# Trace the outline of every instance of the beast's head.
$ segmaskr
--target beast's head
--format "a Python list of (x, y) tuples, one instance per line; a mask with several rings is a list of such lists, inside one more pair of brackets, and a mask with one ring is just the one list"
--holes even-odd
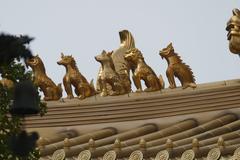
[(99, 62), (103, 65), (108, 63), (109, 64), (110, 63), (111, 68), (115, 70), (115, 67), (111, 56), (112, 56), (113, 51), (109, 52), (107, 52), (104, 50), (103, 49), (102, 53), (96, 56), (95, 55), (95, 60)]
[(174, 54), (174, 49), (172, 45), (172, 43), (170, 43), (167, 47), (162, 49), (159, 53), (159, 54), (162, 58), (166, 58), (172, 54), (173, 52)]
[(44, 67), (44, 65), (41, 59), (37, 54), (36, 56), (34, 56), (31, 58), (26, 60), (27, 67), (28, 66), (29, 66), (33, 69), (37, 68), (38, 67)]
[(137, 64), (139, 59), (142, 59), (143, 61), (144, 58), (141, 52), (141, 51), (136, 48), (135, 48), (128, 50), (125, 55), (124, 57), (127, 62), (128, 60), (128, 62), (133, 64)]
[(240, 11), (237, 9), (233, 9), (233, 15), (230, 19), (227, 24), (226, 30), (228, 31), (228, 35), (227, 35), (229, 42), (229, 48), (232, 53), (236, 54), (240, 54)]
[(66, 66), (70, 64), (75, 64), (75, 61), (73, 57), (71, 56), (73, 55), (68, 56), (70, 55), (64, 55), (62, 52), (61, 54), (61, 60), (57, 62), (58, 65), (62, 65)]
[(104, 50), (103, 49), (102, 53), (96, 56), (95, 55), (95, 60), (99, 62), (101, 62), (112, 61), (112, 60), (111, 56), (113, 52), (107, 52)]

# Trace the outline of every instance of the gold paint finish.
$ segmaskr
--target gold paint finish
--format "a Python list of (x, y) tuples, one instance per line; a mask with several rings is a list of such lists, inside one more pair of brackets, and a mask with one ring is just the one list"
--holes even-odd
[(44, 64), (39, 56), (37, 55), (32, 58), (27, 60), (26, 63), (26, 64), (32, 68), (33, 72), (33, 81), (35, 85), (40, 87), (40, 88), (43, 92), (45, 97), (44, 98), (45, 101), (55, 100), (59, 100), (62, 96), (62, 92), (61, 83), (57, 85), (48, 77), (46, 73)]
[(11, 80), (4, 78), (1, 80), (0, 79), (0, 83), (2, 86), (7, 88), (10, 89), (14, 87), (14, 82)]
[(66, 73), (63, 79), (63, 81), (66, 93), (67, 93), (67, 98), (71, 99), (74, 97), (72, 91), (72, 86), (76, 87), (75, 88), (75, 92), (79, 99), (84, 99), (87, 97), (89, 97), (95, 95), (95, 90), (92, 82), (89, 84), (85, 77), (81, 74), (77, 67), (76, 63), (73, 57), (71, 56), (65, 56), (62, 52), (61, 55), (61, 60), (57, 62), (57, 64), (62, 65), (66, 68)]
[(178, 54), (174, 52), (174, 48), (173, 47), (171, 42), (167, 47), (161, 50), (159, 54), (162, 58), (165, 58), (168, 64), (168, 67), (166, 73), (170, 86), (168, 87), (172, 89), (177, 87), (174, 79), (174, 76), (178, 78), (180, 81), (183, 89), (187, 88), (188, 87), (195, 88), (197, 87), (193, 73), (190, 67), (184, 63), (182, 62), (181, 58)]
[(101, 94), (101, 96), (105, 96), (109, 95), (112, 96), (124, 94), (128, 92), (125, 88), (126, 88), (125, 85), (124, 80), (120, 78), (119, 74), (116, 72), (115, 67), (113, 63), (112, 57), (112, 52), (107, 52), (103, 50), (103, 52), (99, 55), (95, 56), (95, 60), (101, 63), (101, 73), (99, 74), (98, 81), (99, 87)]
[(141, 80), (143, 80), (144, 81), (147, 88), (143, 91), (154, 91), (160, 90), (163, 88), (164, 84), (163, 80), (160, 75), (160, 78), (157, 77), (155, 73), (151, 67), (147, 65), (141, 52), (141, 51), (136, 48), (134, 48), (127, 51), (125, 57), (124, 55), (125, 60), (130, 63), (133, 69), (133, 80), (138, 92), (142, 92), (143, 90), (142, 89)]
[(227, 23), (227, 25), (226, 30), (228, 31), (228, 35), (227, 35), (229, 42), (229, 48), (232, 53), (236, 54), (240, 54), (240, 13), (239, 9), (233, 9), (233, 15)]
[[(112, 58), (113, 63), (115, 67), (115, 69), (119, 76), (122, 81), (123, 81), (124, 85), (124, 89), (127, 93), (131, 92), (131, 83), (130, 79), (129, 74), (131, 68), (127, 61), (124, 58), (126, 51), (132, 48), (135, 48), (135, 44), (134, 39), (131, 33), (127, 30), (123, 30), (119, 32), (120, 40), (120, 47), (117, 49), (113, 51)], [(101, 67), (98, 74), (98, 78), (96, 87), (98, 91), (100, 91), (99, 80), (102, 71)]]

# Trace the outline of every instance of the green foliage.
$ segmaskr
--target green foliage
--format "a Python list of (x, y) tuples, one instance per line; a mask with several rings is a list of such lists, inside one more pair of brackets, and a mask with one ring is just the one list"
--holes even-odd
[[(21, 117), (11, 116), (9, 113), (9, 108), (12, 103), (13, 95), (13, 89), (10, 89), (5, 87), (0, 84), (0, 159), (3, 160), (35, 160), (39, 159), (39, 153), (36, 149), (31, 152), (28, 157), (18, 157), (14, 156), (12, 152), (9, 149), (7, 144), (9, 136), (18, 134), (21, 130), (23, 119), (19, 118)], [(15, 60), (8, 65), (4, 65), (0, 66), (0, 73), (2, 78), (6, 78), (13, 81), (15, 84), (25, 80), (30, 80), (32, 76), (31, 72), (25, 70), (25, 66), (19, 60)], [(39, 97), (40, 115), (43, 116), (46, 112), (46, 104), (42, 103), (40, 100), (40, 95)]]
[(20, 58), (20, 57), (25, 59), (33, 57), (32, 56), (32, 54), (30, 50), (27, 46), (33, 39), (33, 38), (26, 36), (28, 35), (23, 35), (17, 36), (8, 34), (0, 33), (0, 63), (3, 64), (3, 63), (8, 64), (14, 60), (16, 58)]

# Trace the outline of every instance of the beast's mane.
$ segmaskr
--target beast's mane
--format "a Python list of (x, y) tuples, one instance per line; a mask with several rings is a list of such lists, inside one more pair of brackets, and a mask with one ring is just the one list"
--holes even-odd
[(71, 59), (71, 63), (70, 63), (74, 68), (75, 69), (79, 72), (79, 70), (75, 60), (72, 56), (64, 56), (64, 58), (70, 58)]
[(43, 72), (46, 73), (46, 70), (43, 62), (40, 57), (36, 56), (33, 58), (36, 58), (38, 62), (38, 64)]
[(183, 61), (179, 55), (177, 53), (173, 52), (172, 54), (171, 52), (171, 55), (177, 57), (177, 58), (179, 61), (179, 63), (181, 63), (188, 69), (192, 76), (194, 83), (196, 80), (195, 81), (195, 76), (194, 76), (191, 68), (190, 67), (190, 66), (183, 62)]
[(174, 52), (170, 53), (172, 57), (173, 56), (177, 57), (177, 58), (179, 61), (180, 62), (184, 64), (185, 64), (182, 59), (177, 53)]

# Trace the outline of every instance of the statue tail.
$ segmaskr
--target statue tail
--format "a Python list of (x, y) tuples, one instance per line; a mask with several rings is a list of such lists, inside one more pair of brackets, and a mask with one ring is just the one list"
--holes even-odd
[(61, 84), (60, 82), (57, 86), (57, 90), (59, 99), (62, 97), (62, 93), (63, 91), (61, 85)]
[(94, 84), (94, 80), (92, 78), (90, 82), (90, 86), (91, 88), (93, 92), (94, 90), (94, 95), (98, 93), (97, 92), (95, 89)]
[(161, 74), (159, 77), (159, 82), (161, 86), (161, 89), (164, 89), (165, 87), (165, 83)]

